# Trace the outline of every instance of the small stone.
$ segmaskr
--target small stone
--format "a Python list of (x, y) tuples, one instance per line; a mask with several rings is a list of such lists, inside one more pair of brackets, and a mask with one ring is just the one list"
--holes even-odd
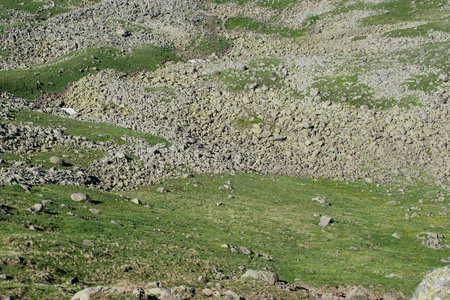
[(359, 247), (351, 246), (347, 249), (354, 250), (359, 250), (357, 251), (363, 250)]
[(94, 246), (94, 243), (92, 241), (88, 240), (83, 240), (82, 243), (83, 245), (90, 246)]
[(142, 202), (137, 198), (133, 198), (135, 199), (131, 199), (130, 202), (140, 205), (142, 205)]
[(219, 201), (219, 202), (216, 203), (217, 206), (219, 206), (223, 204), (223, 203)]
[(157, 187), (157, 192), (162, 193), (166, 193), (169, 191), (167, 189), (163, 187), (159, 187), (158, 189)]
[(91, 209), (88, 210), (93, 214), (99, 214), (99, 211), (96, 209), (91, 208)]
[(44, 208), (42, 204), (35, 204), (32, 208), (35, 212), (39, 213), (43, 211), (43, 207)]
[(401, 237), (398, 233), (395, 233), (392, 235), (394, 238), (401, 239)]
[(90, 198), (86, 193), (79, 192), (71, 195), (71, 199), (74, 201), (79, 202), (84, 202), (88, 203), (92, 202)]
[(240, 252), (246, 255), (251, 255), (252, 252), (248, 249), (244, 247), (240, 247), (238, 248)]
[(0, 279), (2, 280), (6, 280), (13, 279), (11, 277), (5, 274), (0, 274)]
[(346, 295), (345, 299), (351, 299), (358, 300), (369, 299), (369, 295), (360, 287), (356, 287)]
[(113, 220), (112, 219), (111, 223), (122, 227), (123, 225)]
[(53, 204), (53, 201), (51, 200), (42, 200), (42, 204), (45, 208), (46, 207)]
[(213, 291), (210, 289), (206, 288), (202, 290), (202, 292), (205, 296), (210, 297), (213, 295)]
[(325, 215), (323, 216), (322, 216), (319, 222), (318, 226), (323, 227), (324, 227), (331, 223), (334, 220), (330, 217)]

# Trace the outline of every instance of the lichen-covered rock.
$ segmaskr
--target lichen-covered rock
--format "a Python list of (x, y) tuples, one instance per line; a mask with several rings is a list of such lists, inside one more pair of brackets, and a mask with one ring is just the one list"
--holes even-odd
[(437, 269), (432, 269), (426, 273), (422, 281), (417, 287), (415, 291), (411, 300), (425, 300), (432, 299), (437, 300), (450, 298), (450, 265), (445, 267)]

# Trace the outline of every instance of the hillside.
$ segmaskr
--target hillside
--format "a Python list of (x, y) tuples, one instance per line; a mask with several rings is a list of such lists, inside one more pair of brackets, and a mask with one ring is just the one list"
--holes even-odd
[[(449, 98), (450, 8), (448, 1), (364, 0), (360, 1), (226, 0), (104, 0), (28, 0), (20, 1), (0, 0), (0, 246), (0, 296), (24, 299), (70, 299), (77, 291), (101, 285), (113, 289), (98, 291), (115, 299), (136, 299), (131, 291), (142, 287), (141, 300), (154, 295), (166, 299), (199, 299), (210, 296), (251, 299), (346, 298), (389, 299), (409, 298), (427, 270), (450, 263), (447, 221), (450, 192), (450, 102)], [(249, 269), (276, 273), (280, 280), (274, 285), (239, 278)], [(78, 192), (87, 193), (91, 200), (76, 202), (71, 195)], [(333, 218), (329, 224), (317, 226), (325, 215)]]

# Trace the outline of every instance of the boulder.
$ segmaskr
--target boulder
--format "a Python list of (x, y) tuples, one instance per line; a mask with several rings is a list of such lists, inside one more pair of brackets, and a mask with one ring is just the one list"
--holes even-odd
[(243, 278), (250, 277), (257, 280), (259, 280), (264, 281), (270, 285), (274, 285), (279, 279), (279, 278), (278, 274), (272, 272), (266, 271), (260, 271), (249, 269), (248, 269), (245, 274), (240, 277)]
[(432, 269), (427, 272), (421, 282), (417, 287), (415, 291), (411, 300), (439, 299), (450, 299), (450, 265), (445, 267), (436, 269)]
[(51, 158), (49, 159), (52, 164), (58, 165), (60, 166), (64, 164), (63, 160), (59, 157), (55, 156), (51, 156), (53, 157), (49, 157)]
[(111, 294), (123, 294), (123, 293), (114, 289), (107, 287), (102, 286), (99, 286), (95, 287), (90, 287), (76, 293), (71, 299), (72, 300), (80, 300), (99, 299), (103, 297), (101, 296), (105, 296)]
[(74, 201), (79, 202), (85, 202), (90, 203), (91, 201), (90, 197), (85, 193), (78, 192), (71, 195), (71, 199)]

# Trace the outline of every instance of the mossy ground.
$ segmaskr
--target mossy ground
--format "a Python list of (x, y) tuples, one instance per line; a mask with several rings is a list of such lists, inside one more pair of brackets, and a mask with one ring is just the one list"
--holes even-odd
[(35, 126), (41, 126), (57, 128), (62, 128), (65, 134), (84, 137), (88, 140), (99, 142), (112, 142), (120, 145), (128, 143), (121, 137), (132, 137), (141, 138), (150, 144), (153, 145), (160, 143), (168, 143), (167, 141), (159, 137), (118, 126), (105, 123), (96, 123), (84, 121), (80, 121), (72, 118), (65, 118), (40, 112), (23, 109), (19, 110), (14, 110), (10, 111), (9, 121), (18, 124), (24, 124), (26, 125), (31, 123)]
[(113, 69), (122, 72), (136, 72), (142, 70), (151, 71), (155, 70), (158, 66), (166, 61), (177, 61), (179, 58), (172, 54), (172, 49), (165, 49), (151, 45), (146, 45), (140, 48), (130, 49), (124, 53), (118, 49), (109, 47), (99, 48), (93, 48), (69, 54), (58, 62), (34, 67), (24, 70), (0, 71), (0, 92), (9, 92), (26, 99), (34, 99), (46, 93), (55, 92), (61, 92), (69, 83), (77, 80), (89, 74), (97, 72), (101, 69)]
[[(1, 235), (0, 256), (10, 262), (1, 266), (1, 271), (14, 279), (0, 282), (0, 295), (4, 297), (13, 293), (27, 299), (69, 298), (69, 294), (85, 286), (109, 283), (113, 285), (125, 280), (139, 286), (155, 280), (161, 280), (169, 284), (189, 281), (201, 275), (212, 276), (211, 270), (216, 267), (226, 274), (240, 275), (239, 266), (257, 269), (265, 268), (278, 273), (283, 281), (293, 282), (297, 279), (304, 283), (320, 286), (361, 285), (377, 292), (403, 292), (408, 297), (428, 269), (446, 265), (439, 260), (450, 256), (450, 250), (431, 250), (415, 239), (418, 233), (432, 231), (446, 236), (448, 216), (439, 215), (442, 203), (436, 203), (438, 187), (434, 189), (421, 185), (406, 187), (402, 185), (383, 187), (370, 184), (341, 182), (322, 179), (307, 179), (240, 174), (234, 175), (203, 175), (188, 179), (171, 180), (161, 184), (170, 191), (162, 194), (155, 192), (159, 185), (118, 193), (107, 193), (71, 186), (53, 186), (33, 187), (28, 195), (18, 185), (1, 187), (1, 201), (11, 215), (0, 215)], [(224, 244), (246, 247), (256, 253), (271, 255), (275, 260), (269, 261), (255, 255), (235, 254), (219, 245)], [(24, 209), (45, 199), (54, 201), (42, 214), (33, 215)], [(72, 192), (86, 191), (95, 202), (91, 204), (79, 203), (69, 200)], [(335, 221), (324, 228), (317, 226), (319, 219), (314, 213), (331, 216)], [(404, 219), (408, 208), (420, 206), (420, 217)], [(331, 206), (323, 206), (311, 199), (319, 195), (327, 199)], [(127, 200), (137, 197), (148, 207), (135, 205)], [(74, 287), (66, 282), (75, 276), (82, 282)], [(83, 240), (91, 240), (95, 246), (83, 245)], [(89, 207), (101, 212), (97, 215), (91, 214)], [(398, 205), (388, 206), (387, 201), (398, 201)], [(401, 235), (401, 239), (392, 238), (394, 231)], [(232, 191), (222, 187), (226, 184), (232, 186)], [(403, 277), (387, 278), (391, 273)], [(425, 216), (425, 212), (432, 212), (432, 217)], [(31, 224), (38, 230), (29, 230)], [(124, 226), (116, 225), (110, 222), (115, 221)], [(67, 215), (69, 211), (77, 216)], [(231, 194), (234, 199), (226, 199)]]

